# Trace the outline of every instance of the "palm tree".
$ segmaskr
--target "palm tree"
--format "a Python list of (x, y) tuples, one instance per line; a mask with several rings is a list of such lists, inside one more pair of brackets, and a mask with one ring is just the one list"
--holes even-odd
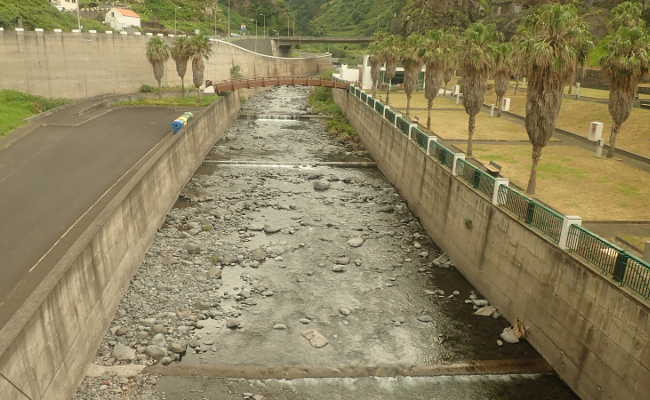
[(196, 87), (200, 97), (200, 88), (204, 80), (205, 62), (210, 56), (212, 53), (212, 48), (208, 37), (203, 35), (197, 35), (191, 39), (192, 69), (194, 86)]
[(385, 61), (384, 58), (384, 52), (382, 46), (383, 46), (382, 42), (385, 36), (384, 32), (379, 32), (375, 34), (373, 43), (369, 47), (370, 56), (368, 61), (371, 69), (372, 87), (372, 91), (373, 97), (376, 97), (376, 92), (379, 85), (379, 81), (381, 77), (381, 69)]
[(453, 63), (453, 51), (454, 36), (450, 31), (440, 30), (432, 30), (427, 34), (422, 58), (425, 65), (425, 97), (427, 100), (427, 129), (431, 129), (431, 113), (434, 101), (438, 94), (443, 82), (445, 73)]
[(642, 76), (647, 73), (650, 67), (650, 38), (645, 22), (641, 17), (643, 11), (639, 3), (628, 2), (620, 3), (613, 11), (614, 17), (610, 25), (610, 33), (605, 39), (606, 54), (601, 60), (601, 64), (609, 79), (609, 111), (613, 121), (609, 141), (609, 146), (607, 157), (612, 158), (615, 152), (616, 141), (620, 128), (630, 115), (637, 87)]
[(404, 88), (407, 99), (406, 110), (406, 116), (408, 117), (410, 113), (411, 102), (413, 93), (416, 90), (419, 76), (422, 67), (423, 37), (418, 34), (412, 34), (404, 41), (399, 53), (399, 57), (404, 69)]
[(511, 43), (503, 42), (505, 43), (499, 43), (494, 46), (494, 70), (495, 88), (497, 107), (497, 116), (500, 117), (503, 106), (503, 99), (509, 86), (512, 73), (512, 66), (513, 62), (512, 58), (513, 50)]
[(587, 27), (574, 5), (551, 3), (542, 6), (524, 20), (519, 29), (517, 40), (518, 59), (527, 61), (527, 72), (528, 84), (525, 126), (532, 146), (532, 165), (527, 190), (529, 194), (535, 194), (537, 168), (542, 155), (543, 148), (547, 145), (555, 130), (555, 123), (560, 110), (564, 87), (568, 85), (575, 73), (578, 50), (589, 37)]
[(370, 55), (368, 60), (370, 67), (371, 76), (372, 82), (372, 96), (376, 98), (376, 93), (379, 79), (380, 79), (382, 63), (381, 58), (377, 55), (373, 54)]
[(186, 37), (177, 37), (173, 45), (170, 50), (171, 58), (175, 61), (176, 69), (178, 75), (181, 79), (181, 83), (183, 95), (184, 96), (185, 94), (184, 77), (186, 73), (188, 62), (192, 54), (192, 50), (190, 40)]
[(485, 92), (487, 85), (487, 80), (492, 70), (494, 62), (493, 45), (498, 40), (498, 35), (496, 30), (496, 26), (492, 24), (488, 25), (477, 22), (468, 27), (464, 34), (462, 46), (462, 60), (461, 65), (463, 72), (463, 104), (466, 112), (469, 116), (468, 121), (468, 134), (467, 155), (472, 156), (472, 143), (476, 127), (476, 116), (480, 111), (484, 103)]
[(146, 56), (152, 67), (154, 76), (158, 84), (158, 88), (161, 89), (161, 82), (164, 75), (164, 69), (165, 63), (170, 57), (169, 47), (160, 37), (153, 37), (147, 42), (146, 51)]
[(388, 87), (386, 99), (386, 104), (390, 105), (390, 92), (391, 86), (390, 84), (396, 74), (397, 66), (399, 60), (398, 56), (399, 46), (399, 40), (403, 40), (393, 35), (387, 35), (384, 39), (381, 44), (383, 51), (383, 58), (385, 62), (385, 78), (388, 82)]

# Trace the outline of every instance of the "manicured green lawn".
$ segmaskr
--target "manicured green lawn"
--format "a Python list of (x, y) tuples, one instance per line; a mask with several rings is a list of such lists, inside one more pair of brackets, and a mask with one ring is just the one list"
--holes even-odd
[(6, 136), (14, 129), (24, 124), (24, 119), (36, 114), (46, 111), (66, 103), (65, 99), (49, 99), (12, 90), (0, 90), (0, 136)]

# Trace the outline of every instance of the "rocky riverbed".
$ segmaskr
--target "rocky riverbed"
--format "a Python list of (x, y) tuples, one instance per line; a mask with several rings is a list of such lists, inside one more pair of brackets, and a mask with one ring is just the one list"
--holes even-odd
[[(257, 392), (240, 382), (226, 391), (180, 377), (182, 369), (198, 371), (200, 376), (234, 376), (247, 377), (263, 366), (271, 376), (299, 368), (307, 374), (320, 368), (356, 371), (375, 366), (426, 367), (472, 360), (526, 360), (540, 357), (524, 340), (505, 344), (500, 335), (510, 324), (475, 291), (428, 236), (401, 197), (376, 168), (334, 168), (318, 165), (325, 161), (371, 161), (363, 150), (351, 148), (327, 135), (322, 121), (266, 119), (237, 121), (184, 190), (176, 206), (170, 213), (126, 291), (92, 366), (73, 399), (258, 399), (311, 398), (303, 392), (281, 395), (254, 385)], [(243, 112), (285, 115), (308, 114), (307, 89), (279, 88), (255, 97), (245, 104)], [(457, 399), (482, 399), (511, 388), (508, 379), (481, 384), (479, 379)], [(555, 377), (544, 377), (557, 400), (575, 398)], [(529, 376), (516, 385), (523, 396), (522, 387), (539, 387), (539, 376)]]

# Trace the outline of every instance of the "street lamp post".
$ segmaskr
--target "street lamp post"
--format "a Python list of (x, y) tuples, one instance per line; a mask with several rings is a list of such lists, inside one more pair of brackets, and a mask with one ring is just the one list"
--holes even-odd
[(231, 0), (228, 0), (228, 29), (227, 29), (229, 39), (231, 36), (231, 21), (230, 23), (231, 16)]

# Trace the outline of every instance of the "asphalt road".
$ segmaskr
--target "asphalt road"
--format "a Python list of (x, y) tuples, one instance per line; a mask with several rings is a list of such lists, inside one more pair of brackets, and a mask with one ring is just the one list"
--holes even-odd
[[(0, 274), (0, 329), (56, 262), (56, 257), (51, 257), (35, 266), (57, 240), (120, 176), (165, 135), (169, 134), (168, 123), (179, 115), (180, 111), (169, 108), (141, 108), (116, 109), (78, 126), (62, 126), (61, 116), (54, 115), (42, 123), (58, 124), (40, 127), (8, 148), (0, 151)], [(78, 118), (70, 118), (70, 124), (79, 124)]]

